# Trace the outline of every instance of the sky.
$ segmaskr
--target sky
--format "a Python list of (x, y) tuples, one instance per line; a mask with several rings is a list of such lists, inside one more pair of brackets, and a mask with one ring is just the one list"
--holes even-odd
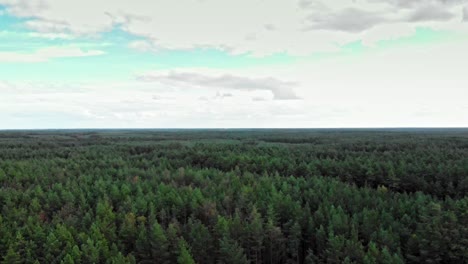
[(393, 127), (468, 127), (468, 0), (200, 0), (0, 0), (0, 129), (95, 128), (288, 128)]

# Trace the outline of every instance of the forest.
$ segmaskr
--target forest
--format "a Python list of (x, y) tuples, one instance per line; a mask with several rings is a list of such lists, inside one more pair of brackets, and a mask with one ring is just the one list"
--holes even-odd
[(0, 131), (0, 263), (178, 263), (182, 264), (337, 263), (377, 263), (388, 264), (411, 263), (468, 263), (468, 129), (254, 129), (168, 130), (48, 130)]

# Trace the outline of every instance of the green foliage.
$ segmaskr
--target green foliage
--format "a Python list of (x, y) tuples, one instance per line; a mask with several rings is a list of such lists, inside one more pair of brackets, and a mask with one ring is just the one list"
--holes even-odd
[(177, 263), (180, 264), (195, 264), (195, 262), (188, 249), (187, 246), (186, 242), (183, 240), (182, 239), (179, 243), (179, 255), (177, 259)]
[(228, 264), (267, 263), (464, 263), (468, 258), (468, 162), (468, 137), (465, 130), (429, 131), (283, 130), (172, 131), (86, 131), (50, 131), (0, 132), (0, 263), (224, 263)]
[(220, 247), (218, 263), (221, 264), (245, 264), (249, 263), (242, 247), (240, 247), (238, 243), (235, 241), (227, 237), (223, 237), (220, 242)]
[(7, 251), (5, 256), (4, 256), (2, 264), (14, 264), (21, 263), (21, 258), (19, 254), (11, 247), (9, 247), (8, 251)]

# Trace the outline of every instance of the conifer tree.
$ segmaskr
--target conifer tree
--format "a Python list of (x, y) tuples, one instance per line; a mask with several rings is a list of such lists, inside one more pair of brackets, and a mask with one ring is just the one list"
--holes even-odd
[(195, 262), (187, 246), (186, 242), (182, 239), (179, 243), (179, 255), (177, 259), (177, 263), (180, 264), (195, 264)]
[(3, 259), (2, 264), (17, 264), (21, 263), (21, 258), (19, 254), (14, 250), (12, 246), (10, 246)]
[(226, 236), (221, 239), (220, 244), (220, 250), (218, 262), (220, 264), (248, 264), (249, 262), (246, 256), (242, 247), (235, 241)]

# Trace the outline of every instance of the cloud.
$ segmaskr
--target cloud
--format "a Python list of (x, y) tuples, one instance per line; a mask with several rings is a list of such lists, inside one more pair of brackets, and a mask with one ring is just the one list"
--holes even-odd
[(468, 22), (468, 6), (467, 6), (463, 8), (463, 18), (462, 18), (464, 22)]
[[(412, 8), (419, 7), (423, 5), (432, 4), (442, 5), (449, 6), (457, 5), (461, 4), (466, 3), (466, 0), (387, 0), (385, 1), (397, 7), (404, 8)], [(382, 1), (380, 0), (375, 0), (378, 1)]]
[(9, 14), (16, 16), (23, 17), (32, 16), (35, 14), (44, 10), (48, 8), (46, 1), (36, 0), (30, 0), (26, 1), (18, 0), (1, 0), (0, 4), (8, 6), (7, 10)]
[[(97, 4), (96, 0), (69, 1), (47, 0), (0, 0), (9, 14), (28, 19), (23, 22), (25, 26), (34, 31), (45, 33), (63, 33), (77, 35), (97, 35), (118, 28), (128, 33), (145, 39), (130, 43), (128, 47), (147, 52), (152, 52), (156, 50), (182, 50), (202, 48), (218, 49), (234, 54), (248, 54), (254, 56), (264, 56), (276, 53), (287, 53), (293, 55), (308, 55), (315, 52), (334, 51), (342, 45), (346, 43), (362, 40), (370, 30), (391, 25), (404, 23), (409, 27), (415, 28), (422, 25), (435, 28), (445, 25), (447, 29), (460, 27), (459, 23), (449, 23), (454, 14), (459, 13), (466, 0), (394, 0), (380, 1), (374, 0), (360, 1), (274, 0), (268, 2), (268, 8), (264, 8), (265, 2), (261, 0), (212, 0), (156, 1), (138, 0), (133, 1), (117, 0), (100, 0)], [(426, 25), (427, 20), (435, 23)], [(399, 32), (391, 34), (397, 36)]]
[(16, 88), (10, 83), (5, 81), (0, 81), (0, 92), (3, 93), (12, 93), (17, 92)]
[(59, 33), (68, 32), (69, 27), (69, 23), (63, 21), (47, 19), (43, 19), (39, 20), (31, 20), (27, 21), (24, 23), (26, 27), (32, 30), (34, 30), (41, 33)]
[(64, 33), (50, 33), (30, 32), (26, 32), (7, 30), (3, 30), (1, 31), (0, 32), (0, 38), (3, 38), (2, 42), (4, 42), (18, 40), (26, 41), (42, 39), (47, 40), (72, 40), (76, 39), (76, 37), (70, 34)]
[(40, 38), (52, 40), (58, 39), (69, 40), (76, 38), (73, 35), (64, 33), (45, 33), (32, 32), (27, 34), (27, 36), (34, 38)]
[[(219, 93), (224, 99), (215, 97), (212, 89), (167, 89), (153, 82), (143, 82), (131, 81), (114, 83), (110, 82), (97, 82), (83, 83), (70, 87), (51, 82), (36, 82), (32, 83), (16, 82), (0, 82), (0, 117), (2, 121), (0, 128), (55, 128), (94, 127), (98, 128), (129, 127), (242, 127), (242, 121), (247, 126), (272, 126), (271, 120), (267, 124), (266, 119), (272, 120), (272, 115), (279, 113), (275, 121), (286, 119), (296, 111), (291, 105), (297, 105), (300, 101), (281, 100), (271, 101), (260, 104), (252, 102), (248, 97), (257, 92), (243, 91), (227, 91), (219, 88)], [(52, 86), (48, 92), (42, 90)], [(230, 97), (231, 92), (237, 96)]]
[(31, 53), (19, 52), (14, 51), (14, 52), (0, 52), (0, 62), (8, 62), (12, 63), (14, 62), (29, 63), (42, 62), (58, 58), (88, 57), (89, 56), (97, 56), (105, 54), (105, 52), (98, 50), (89, 50), (85, 51), (77, 47), (67, 47), (53, 46), (39, 49)]
[(133, 41), (128, 44), (128, 47), (135, 50), (142, 52), (152, 52), (157, 51), (157, 49), (151, 42), (144, 40), (136, 40), (138, 41)]
[(219, 90), (216, 94), (215, 98), (219, 98), (222, 99), (231, 97), (235, 96), (231, 93), (220, 93)]
[(90, 90), (80, 85), (55, 82), (49, 82), (45, 83), (41, 82), (32, 82), (23, 80), (19, 82), (3, 81), (0, 80), (0, 92), (4, 93), (22, 95), (20, 94), (39, 95), (61, 94), (80, 93), (84, 93)]
[(256, 97), (252, 97), (252, 101), (257, 101), (255, 102), (263, 101), (267, 101), (267, 99), (263, 97), (255, 96)]
[(265, 29), (270, 31), (274, 31), (278, 28), (274, 25), (272, 24), (265, 24), (264, 27)]
[[(172, 79), (169, 71), (156, 71), (141, 75), (149, 77), (147, 82), (134, 80), (116, 82), (101, 80), (91, 83), (77, 84), (73, 87), (48, 82), (10, 83), (0, 84), (0, 128), (63, 127), (249, 127), (286, 127), (433, 126), (463, 126), (468, 115), (466, 104), (468, 81), (466, 73), (468, 59), (467, 40), (423, 46), (409, 46), (404, 49), (389, 49), (384, 52), (372, 52), (320, 61), (301, 61), (294, 64), (217, 70), (190, 68), (179, 69)], [(287, 87), (303, 100), (273, 100), (273, 92), (265, 88), (229, 88), (231, 82), (219, 81), (226, 75), (240, 79), (248, 83), (273, 77), (281, 83), (293, 83)], [(433, 115), (417, 116), (418, 111), (426, 107), (439, 114)], [(215, 98), (217, 90), (221, 94), (232, 93), (233, 97), (223, 99)], [(62, 121), (48, 113), (63, 113)], [(15, 116), (15, 113), (32, 113), (28, 116)], [(190, 80), (210, 86), (191, 84)], [(180, 73), (191, 73), (190, 79)]]
[(420, 8), (419, 8), (412, 13), (409, 19), (409, 21), (417, 22), (422, 21), (444, 21), (449, 20), (454, 17), (456, 15), (452, 13), (446, 10), (445, 10), (443, 6), (424, 6)]
[(298, 4), (300, 8), (306, 9), (307, 8), (311, 7), (313, 5), (314, 1), (310, 0), (300, 0)]
[(152, 99), (156, 101), (160, 101), (175, 100), (176, 98), (177, 97), (169, 96), (154, 95), (153, 94)]
[(386, 21), (385, 18), (377, 14), (353, 8), (348, 8), (336, 13), (332, 13), (324, 15), (312, 15), (307, 19), (313, 24), (307, 29), (319, 29), (334, 30), (350, 32), (360, 32), (367, 29), (371, 28), (377, 25)]
[[(389, 1), (394, 6), (371, 9), (359, 9), (355, 7), (351, 7), (343, 9), (332, 9), (325, 12), (314, 12), (306, 19), (310, 24), (306, 27), (307, 31), (320, 29), (342, 31), (352, 33), (359, 33), (377, 26), (387, 27), (389, 25), (405, 23), (417, 25), (420, 22), (434, 21), (445, 22), (457, 16), (453, 11), (454, 7), (462, 1), (434, 1), (436, 2), (411, 1), (399, 2)], [(408, 4), (410, 2), (413, 4)]]
[(181, 72), (169, 71), (171, 72), (161, 74), (155, 73), (144, 74), (137, 77), (138, 80), (148, 82), (161, 82), (172, 86), (212, 88), (221, 88), (237, 90), (252, 91), (270, 91), (273, 95), (274, 99), (279, 100), (300, 99), (293, 91), (293, 87), (297, 86), (297, 83), (293, 82), (285, 81), (270, 77), (262, 78), (254, 78), (241, 76), (237, 76), (229, 74), (217, 75), (216, 76), (190, 72)]

